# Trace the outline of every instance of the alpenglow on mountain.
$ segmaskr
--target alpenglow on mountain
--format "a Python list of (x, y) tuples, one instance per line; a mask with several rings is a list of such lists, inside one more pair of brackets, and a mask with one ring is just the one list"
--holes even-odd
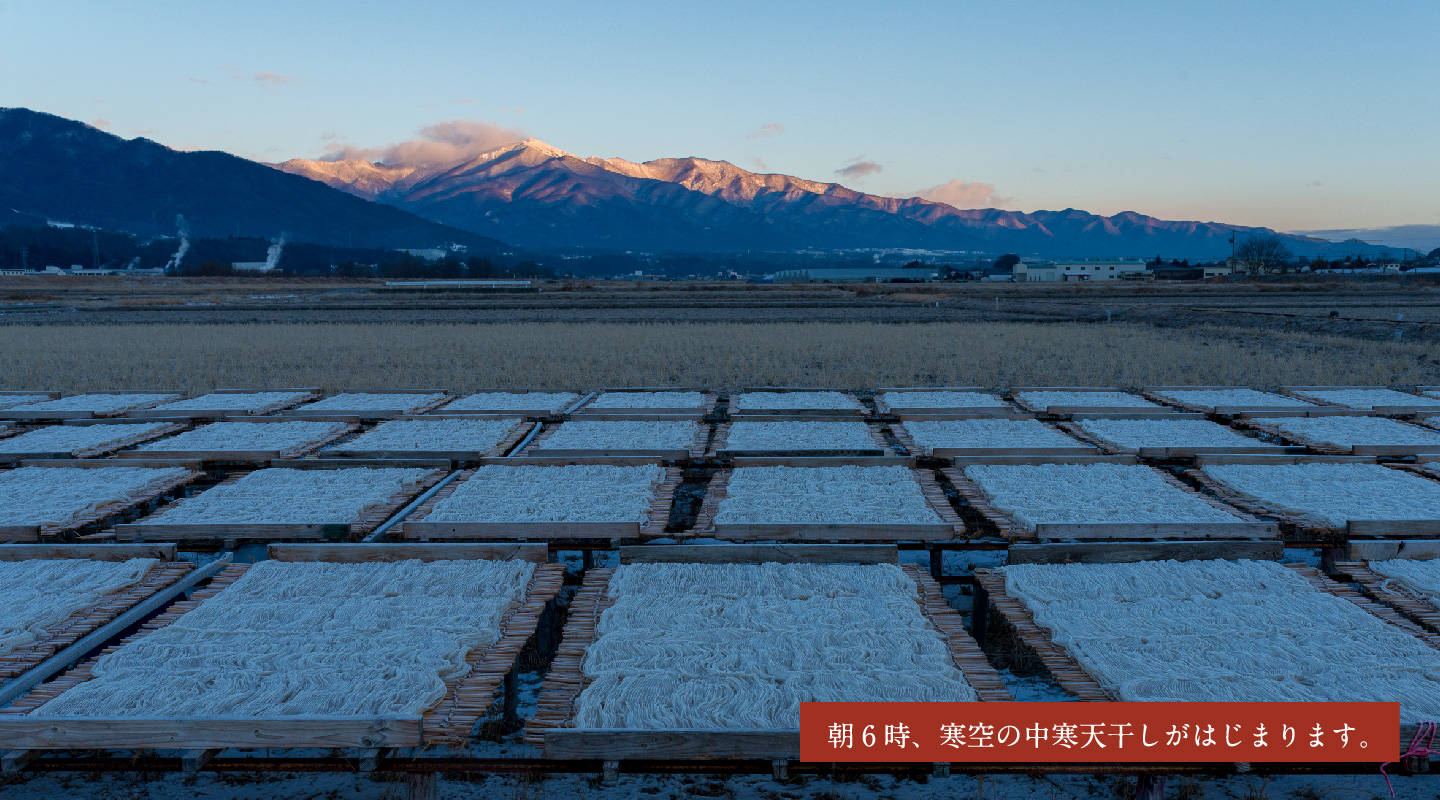
[(572, 247), (660, 251), (729, 251), (823, 249), (908, 248), (1034, 253), (1059, 257), (1107, 257), (1162, 253), (1172, 256), (1213, 257), (1230, 254), (1230, 233), (1267, 230), (1214, 223), (1165, 221), (1128, 211), (1108, 218), (1073, 209), (1027, 213), (994, 209), (964, 210), (914, 197), (903, 199), (862, 193), (837, 184), (747, 171), (727, 162), (695, 158), (665, 158), (642, 163), (574, 155), (530, 138), (451, 165), (405, 166), (354, 160), (325, 161), (295, 159), (274, 166), (371, 200), (401, 208), (427, 219), (527, 247)]

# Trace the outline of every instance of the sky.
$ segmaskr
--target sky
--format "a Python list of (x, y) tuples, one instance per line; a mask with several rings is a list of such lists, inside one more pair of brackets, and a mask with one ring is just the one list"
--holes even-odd
[(371, 2), (97, 2), (0, 0), (0, 106), (23, 106), (85, 121), (124, 137), (144, 136), (176, 148), (221, 150), (269, 162), (349, 151), (368, 155), (425, 152), (424, 130), (467, 146), (529, 135), (577, 155), (630, 159), (699, 156), (883, 194), (1027, 211), (1068, 208), (1303, 230), (1440, 226), (1440, 2), (1092, 1), (950, 2), (701, 2)]

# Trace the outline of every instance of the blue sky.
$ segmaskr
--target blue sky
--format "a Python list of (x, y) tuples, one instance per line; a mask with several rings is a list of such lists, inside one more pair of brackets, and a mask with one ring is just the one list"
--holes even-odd
[(1165, 218), (1227, 221), (1289, 230), (1440, 224), (1440, 2), (1408, 2), (775, 2), (486, 3), (482, 2), (84, 2), (0, 0), (0, 105), (33, 108), (92, 122), (124, 137), (145, 135), (172, 147), (218, 149), (265, 160), (320, 156), (342, 144), (369, 147), (411, 140), (422, 127), (449, 120), (473, 120), (523, 132), (576, 154), (635, 159), (695, 155), (901, 197), (950, 183), (949, 196), (1026, 211), (1072, 207), (1108, 214), (1131, 209)]

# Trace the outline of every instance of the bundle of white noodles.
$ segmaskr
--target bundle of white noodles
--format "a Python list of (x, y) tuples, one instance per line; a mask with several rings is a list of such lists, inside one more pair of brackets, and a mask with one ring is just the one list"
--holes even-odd
[(1342, 447), (1352, 447), (1356, 445), (1413, 445), (1427, 452), (1440, 452), (1440, 432), (1391, 419), (1372, 417), (1330, 416), (1255, 419), (1255, 423), (1273, 426), (1284, 436), (1301, 438)]
[(151, 568), (159, 562), (155, 559), (137, 558), (119, 562), (99, 561), (87, 559), (39, 559), (20, 561), (0, 561), (0, 658), (29, 645), (46, 636), (50, 629), (78, 611), (93, 605), (105, 597), (122, 591), (142, 581)]
[(1433, 607), (1440, 608), (1440, 560), (1392, 559), (1394, 560), (1373, 561), (1368, 564), (1371, 570), (1388, 579), (1389, 588), (1409, 594), (1427, 603)]
[(284, 422), (223, 422), (204, 425), (165, 439), (140, 445), (137, 450), (162, 452), (169, 451), (285, 451), (306, 446), (342, 432), (347, 428), (344, 423), (296, 420)]
[(863, 450), (881, 449), (866, 423), (859, 421), (737, 421), (732, 424), (723, 447), (730, 450), (753, 451)]
[(570, 392), (481, 392), (457, 399), (443, 407), (443, 411), (494, 411), (531, 410), (546, 409), (554, 413), (562, 411), (580, 399), (580, 395)]
[(1044, 629), (1093, 677), (1123, 701), (1310, 702), (1367, 701), (1400, 702), (1402, 722), (1440, 719), (1440, 653), (1404, 631), (1377, 618), (1348, 601), (1316, 589), (1294, 572), (1272, 562), (1167, 561), (1120, 564), (1073, 565), (1017, 565), (1003, 568), (1007, 593), (1021, 601)]
[(0, 453), (69, 453), (89, 451), (108, 447), (149, 434), (170, 424), (156, 423), (80, 425), (57, 425), (40, 428), (6, 439), (0, 439)]
[(343, 411), (394, 410), (406, 412), (423, 407), (444, 397), (444, 393), (360, 393), (343, 393), (301, 406), (304, 411)]
[(864, 407), (853, 396), (837, 391), (789, 392), (782, 391), (758, 391), (739, 394), (731, 399), (731, 410), (753, 411), (776, 410), (846, 410), (863, 411)]
[(1008, 515), (1026, 530), (1035, 531), (1038, 523), (1130, 523), (1198, 522), (1232, 523), (1237, 521), (1237, 516), (1212, 506), (1199, 497), (1167, 482), (1159, 472), (1147, 466), (1100, 463), (1083, 465), (1052, 464), (1042, 465), (972, 465), (964, 468), (965, 475), (978, 484), (992, 506)]
[(50, 525), (63, 524), (90, 514), (104, 506), (138, 497), (155, 488), (169, 483), (187, 474), (184, 468), (150, 468), (116, 467), (90, 468), (26, 467), (0, 473), (0, 525)]
[(306, 392), (295, 392), (279, 391), (277, 392), (212, 393), (162, 405), (159, 410), (175, 411), (196, 410), (209, 410), (228, 411), (238, 413), (252, 413), (276, 404), (294, 403), (310, 394)]
[(635, 392), (609, 392), (603, 393), (587, 404), (586, 409), (701, 409), (705, 402), (705, 395), (701, 392), (665, 391), (637, 391)]
[(944, 639), (921, 612), (915, 584), (894, 565), (768, 564), (756, 565), (638, 564), (617, 567), (607, 589), (616, 602), (600, 616), (597, 639), (588, 649), (581, 668), (591, 681), (578, 699), (574, 727), (648, 729), (798, 728), (801, 701), (966, 702), (977, 697), (953, 661)]
[(10, 408), (15, 411), (69, 411), (107, 414), (148, 405), (165, 400), (179, 398), (179, 394), (121, 393), (103, 393), (75, 395), (62, 398), (20, 405)]
[(1041, 409), (1053, 407), (1087, 407), (1102, 408), (1109, 407), (1163, 410), (1164, 407), (1138, 395), (1114, 391), (1075, 391), (1053, 390), (1051, 391), (1025, 391), (1016, 393), (1015, 397), (1032, 408)]
[(1201, 468), (1206, 475), (1243, 496), (1279, 513), (1311, 517), (1331, 527), (1343, 527), (1351, 520), (1440, 520), (1440, 483), (1376, 464), (1350, 463), (1306, 463), (1290, 465), (1207, 465)]
[(386, 422), (335, 448), (350, 451), (450, 451), (489, 452), (512, 433), (523, 422), (517, 419), (478, 420), (466, 419), (429, 419), (425, 420), (398, 420)]
[(726, 495), (720, 502), (715, 521), (721, 523), (904, 523), (937, 524), (943, 522), (927, 503), (919, 485), (909, 470), (900, 466), (861, 467), (851, 466), (801, 468), (779, 467), (744, 467), (733, 470), (728, 483)]
[(879, 399), (890, 408), (1009, 408), (1008, 404), (1001, 398), (992, 394), (980, 392), (913, 390), (915, 391), (892, 391), (881, 394)]
[(604, 450), (689, 449), (696, 441), (700, 430), (699, 423), (688, 421), (572, 421), (561, 424), (548, 438), (538, 444), (541, 449)]
[(348, 468), (331, 470), (270, 468), (249, 473), (235, 483), (217, 486), (168, 508), (148, 521), (158, 524), (335, 524), (356, 522), (364, 510), (379, 505), (405, 490), (418, 491), (418, 483), (432, 471), (424, 469), (370, 468)]
[(1109, 443), (1132, 449), (1147, 447), (1253, 447), (1263, 445), (1260, 441), (1208, 420), (1194, 419), (1165, 420), (1161, 419), (1095, 419), (1081, 420), (1077, 424), (1083, 431)]
[(370, 717), (420, 714), (445, 697), (445, 680), (467, 674), (466, 654), (498, 641), (500, 620), (522, 596), (535, 565), (516, 561), (406, 561), (386, 563), (259, 562), (235, 583), (170, 624), (95, 661), (92, 678), (35, 710), (36, 716), (129, 717), (160, 716), (253, 717), (310, 715)]
[(1085, 447), (1082, 443), (1034, 419), (1013, 420), (1009, 419), (963, 419), (965, 420), (905, 421), (904, 427), (923, 451), (931, 452), (936, 448), (1068, 448)]
[(17, 406), (32, 404), (48, 399), (46, 395), (42, 394), (18, 394), (14, 395), (0, 394), (0, 409), (11, 408)]
[(1190, 390), (1159, 390), (1152, 392), (1156, 396), (1172, 402), (1206, 408), (1228, 407), (1237, 408), (1311, 408), (1314, 404), (1291, 397), (1245, 388)]
[(437, 503), (423, 522), (642, 522), (648, 519), (657, 488), (666, 480), (666, 470), (657, 466), (570, 465), (566, 466), (484, 466), (468, 479), (458, 484), (452, 494)]
[(1396, 406), (1434, 406), (1440, 409), (1440, 403), (1430, 398), (1389, 389), (1336, 388), (1330, 389), (1296, 390), (1292, 393), (1302, 398), (1313, 399), (1358, 409), (1370, 409), (1375, 407)]

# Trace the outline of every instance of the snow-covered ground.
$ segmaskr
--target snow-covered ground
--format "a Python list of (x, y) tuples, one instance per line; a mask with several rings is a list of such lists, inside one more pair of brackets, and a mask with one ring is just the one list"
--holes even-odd
[(732, 423), (725, 441), (716, 445), (723, 449), (743, 451), (873, 450), (880, 448), (866, 423), (858, 421), (784, 421), (768, 422), (743, 420)]
[(758, 391), (739, 394), (731, 397), (730, 406), (732, 411), (799, 410), (844, 410), (863, 411), (864, 407), (852, 396), (846, 393), (835, 391), (793, 392), (779, 391)]
[(965, 419), (961, 420), (911, 420), (903, 423), (904, 429), (909, 432), (916, 445), (928, 453), (937, 448), (1068, 448), (1087, 447), (1086, 443), (1077, 440), (1036, 420), (988, 419)]
[(59, 453), (88, 451), (109, 446), (152, 433), (171, 423), (155, 423), (78, 425), (54, 425), (36, 429), (12, 437), (0, 439), (0, 453)]

